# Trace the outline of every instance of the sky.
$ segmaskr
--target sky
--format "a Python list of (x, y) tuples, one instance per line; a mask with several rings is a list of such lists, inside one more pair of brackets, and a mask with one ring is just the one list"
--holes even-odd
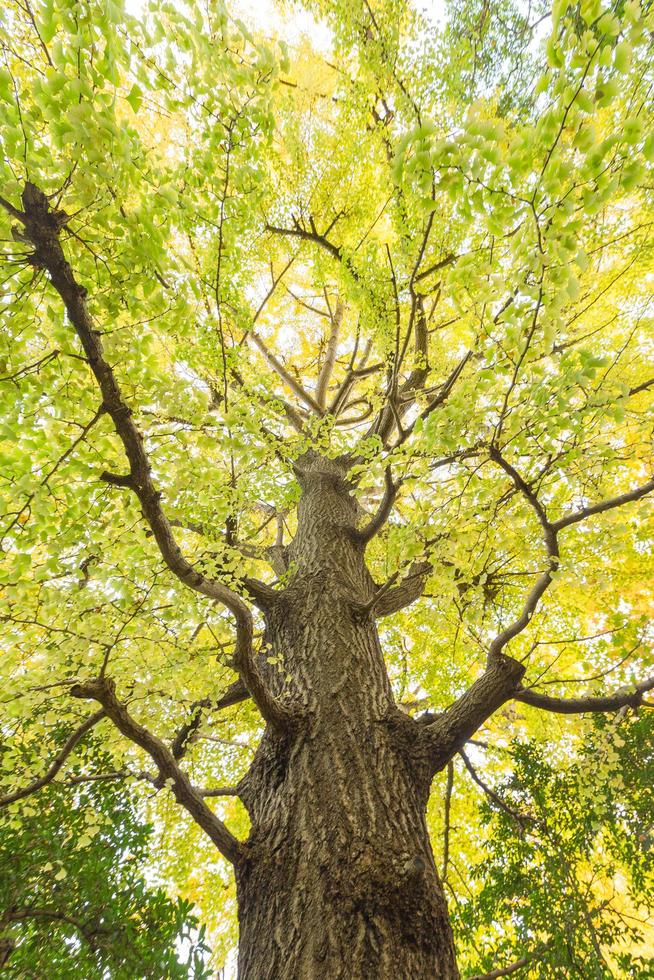
[[(285, 20), (285, 32), (290, 32), (287, 36), (289, 41), (293, 41), (306, 34), (320, 47), (329, 46), (329, 31), (325, 25), (317, 23), (313, 17), (305, 11), (296, 9), (284, 19), (280, 12), (281, 5), (272, 0), (236, 0), (233, 6), (241, 11), (241, 15), (246, 22), (271, 30), (278, 30), (281, 22)], [(416, 9), (434, 23), (440, 23), (444, 19), (445, 7), (445, 0), (413, 0)]]
[[(303, 35), (310, 37), (314, 45), (320, 49), (328, 49), (330, 45), (330, 32), (326, 25), (317, 21), (313, 16), (306, 11), (288, 6), (288, 12), (284, 14), (282, 5), (274, 0), (233, 0), (229, 5), (229, 9), (234, 15), (243, 19), (248, 26), (278, 34), (282, 26), (285, 39), (290, 43), (298, 42)], [(412, 0), (416, 9), (435, 24), (442, 23), (445, 13), (445, 0)], [(148, 0), (125, 0), (127, 11), (136, 16), (141, 15)]]

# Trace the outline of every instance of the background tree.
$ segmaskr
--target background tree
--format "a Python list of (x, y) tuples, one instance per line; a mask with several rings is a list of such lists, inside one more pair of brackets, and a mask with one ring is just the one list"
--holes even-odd
[[(491, 825), (491, 837), (486, 857), (473, 872), (482, 885), (474, 901), (455, 905), (453, 913), (461, 931), (476, 935), (479, 957), (491, 973), (498, 960), (498, 948), (504, 947), (503, 962), (511, 962), (511, 951), (516, 948), (528, 951), (514, 962), (535, 976), (652, 976), (654, 963), (642, 941), (652, 900), (652, 769), (651, 734), (652, 716), (650, 712), (631, 725), (601, 715), (574, 763), (558, 772), (546, 756), (547, 748), (533, 743), (517, 746), (513, 754), (514, 770), (495, 798), (488, 796), (482, 819)], [(620, 869), (628, 870), (637, 898), (635, 904), (620, 886)], [(498, 922), (512, 922), (512, 930), (498, 929)]]
[[(459, 976), (445, 890), (455, 910), (460, 964), (469, 972), (604, 976), (648, 968), (639, 906), (651, 893), (648, 865), (612, 843), (647, 820), (650, 796), (626, 793), (612, 752), (637, 774), (651, 674), (651, 364), (653, 17), (649, 4), (520, 6), (457, 1), (440, 27), (394, 0), (307, 3), (301, 13), (314, 38), (294, 39), (279, 9), (273, 39), (253, 30), (222, 4), (157, 4), (130, 17), (119, 4), (14, 0), (3, 15), (3, 171), (2, 500), (5, 750), (2, 759), (7, 817), (32, 834), (23, 799), (66, 776), (91, 728), (106, 754), (97, 768), (85, 756), (75, 780), (129, 787), (159, 838), (151, 860), (209, 919), (218, 963), (234, 942), (227, 910), (238, 900), (240, 977)], [(590, 768), (599, 805), (594, 824), (552, 814)], [(594, 713), (614, 716), (602, 734), (611, 765), (596, 766)], [(563, 921), (537, 911), (552, 889)], [(503, 813), (489, 823), (478, 796)], [(15, 765), (30, 748), (27, 772)]]
[[(206, 964), (207, 948), (188, 901), (171, 902), (162, 888), (149, 886), (141, 875), (153, 829), (138, 814), (117, 781), (102, 779), (87, 781), (89, 770), (100, 774), (111, 767), (112, 758), (87, 736), (83, 745), (84, 756), (67, 767), (66, 778), (48, 783), (35, 802), (26, 795), (4, 826), (0, 848), (0, 875), (3, 885), (0, 946), (4, 974), (17, 977), (55, 976), (59, 978), (100, 977), (144, 977), (205, 978), (211, 975)], [(28, 740), (20, 744), (21, 764), (31, 763)], [(177, 956), (177, 945), (184, 956)]]

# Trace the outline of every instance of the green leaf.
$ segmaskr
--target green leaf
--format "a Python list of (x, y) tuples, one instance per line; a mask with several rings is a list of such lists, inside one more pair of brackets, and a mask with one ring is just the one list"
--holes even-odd
[(617, 71), (624, 73), (628, 71), (631, 65), (632, 57), (632, 50), (630, 44), (626, 41), (622, 41), (616, 46), (614, 54), (614, 65)]

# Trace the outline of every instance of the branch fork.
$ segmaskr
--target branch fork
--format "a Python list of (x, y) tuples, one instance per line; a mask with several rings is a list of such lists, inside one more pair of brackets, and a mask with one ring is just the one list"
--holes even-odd
[(102, 715), (106, 715), (123, 735), (147, 752), (157, 767), (161, 785), (168, 784), (178, 803), (184, 807), (192, 818), (207, 834), (222, 854), (235, 865), (240, 863), (245, 857), (246, 848), (227, 828), (206, 804), (202, 792), (193, 787), (187, 775), (180, 767), (173, 753), (163, 741), (146, 729), (132, 717), (125, 704), (117, 698), (115, 681), (105, 676), (73, 685), (70, 692), (73, 697), (97, 701), (103, 708)]

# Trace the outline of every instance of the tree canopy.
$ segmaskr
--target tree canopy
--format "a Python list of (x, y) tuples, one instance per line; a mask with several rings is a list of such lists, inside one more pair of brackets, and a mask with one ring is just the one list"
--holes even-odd
[[(62, 965), (60, 976), (204, 976), (206, 945), (190, 910), (206, 924), (215, 969), (227, 962), (236, 941), (234, 885), (226, 857), (248, 833), (248, 818), (235, 790), (275, 709), (263, 690), (262, 673), (285, 670), (262, 646), (260, 614), (247, 610), (294, 575), (284, 551), (296, 528), (297, 459), (312, 449), (334, 459), (348, 453), (377, 590), (373, 605), (396, 700), (412, 717), (441, 717), (483, 675), (488, 657), (508, 654), (526, 670), (518, 687), (436, 778), (428, 823), (448, 892), (462, 965), (472, 977), (517, 964), (524, 976), (654, 976), (652, 823), (652, 590), (654, 181), (654, 11), (649, 0), (565, 3), (451, 0), (437, 19), (400, 0), (314, 0), (277, 8), (269, 26), (248, 21), (236, 3), (156, 0), (129, 14), (120, 0), (9, 0), (0, 18), (2, 329), (0, 336), (0, 618), (3, 636), (0, 795), (4, 797), (0, 921), (15, 947), (7, 962), (19, 977), (39, 968), (33, 930), (16, 912), (41, 906), (55, 876), (60, 915), (88, 921), (89, 876), (103, 880), (94, 902), (112, 907), (142, 973), (79, 941), (77, 966)], [(188, 969), (169, 955), (183, 929), (191, 952)], [(149, 917), (160, 923), (161, 950), (144, 946)]]

